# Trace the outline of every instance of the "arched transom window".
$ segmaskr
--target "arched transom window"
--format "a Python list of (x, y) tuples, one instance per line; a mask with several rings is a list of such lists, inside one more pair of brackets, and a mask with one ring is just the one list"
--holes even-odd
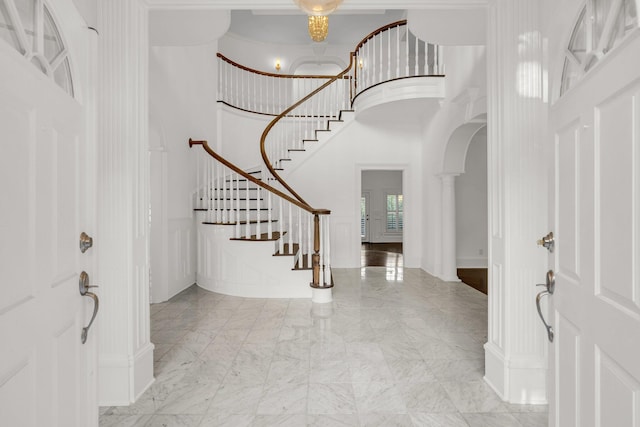
[(565, 51), (565, 56), (561, 87), (561, 94), (563, 94), (573, 86), (605, 55), (613, 49), (632, 31), (638, 28), (639, 23), (638, 18), (636, 0), (587, 0), (585, 6), (580, 14), (571, 36), (569, 43)]
[(60, 87), (73, 97), (73, 90), (68, 53), (50, 12), (41, 0), (0, 0), (0, 39), (7, 42), (43, 73), (55, 81)]

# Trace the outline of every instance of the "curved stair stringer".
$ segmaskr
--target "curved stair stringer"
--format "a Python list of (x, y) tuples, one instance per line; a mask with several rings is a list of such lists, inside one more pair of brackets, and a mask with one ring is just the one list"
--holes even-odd
[(197, 168), (207, 176), (196, 195), (196, 210), (198, 241), (198, 261), (197, 282), (202, 288), (229, 295), (269, 298), (311, 298), (317, 302), (329, 302), (332, 285), (327, 231), (329, 210), (323, 209), (314, 209), (273, 187), (261, 178), (259, 171), (245, 171), (234, 165), (211, 149), (206, 141), (194, 141), (190, 139), (189, 146), (201, 145), (209, 157), (203, 156), (203, 165)]
[(283, 169), (282, 176), (284, 180), (291, 174), (307, 163), (308, 161), (312, 160), (316, 153), (324, 149), (329, 144), (333, 142), (342, 132), (353, 124), (355, 117), (355, 112), (351, 110), (341, 112), (342, 122), (330, 121), (329, 126), (329, 132), (323, 132), (319, 135), (318, 140), (313, 142), (303, 151), (297, 150), (291, 154), (290, 160)]

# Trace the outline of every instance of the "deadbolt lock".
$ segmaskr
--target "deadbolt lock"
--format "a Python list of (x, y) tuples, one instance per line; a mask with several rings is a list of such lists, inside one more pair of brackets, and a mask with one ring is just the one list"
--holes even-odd
[(548, 234), (537, 241), (537, 244), (544, 247), (545, 248), (551, 253), (553, 252), (554, 246), (555, 244), (553, 232), (549, 232)]
[(81, 253), (85, 253), (88, 249), (92, 247), (93, 243), (93, 238), (88, 235), (84, 232), (82, 232), (80, 236), (79, 246)]

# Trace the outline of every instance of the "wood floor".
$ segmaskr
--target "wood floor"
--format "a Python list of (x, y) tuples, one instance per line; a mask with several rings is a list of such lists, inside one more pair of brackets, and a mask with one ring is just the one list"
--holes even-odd
[(488, 290), (487, 281), (488, 283), (488, 277), (487, 268), (458, 268), (457, 271), (457, 276), (466, 284), (472, 287), (485, 294), (487, 294)]
[[(388, 267), (403, 267), (403, 254), (402, 243), (362, 243), (361, 250), (361, 267), (368, 267), (379, 266)], [(462, 268), (457, 270), (457, 274), (462, 282), (487, 295), (487, 268)]]
[(366, 267), (374, 266), (393, 267), (403, 267), (402, 242), (398, 243), (363, 243), (361, 247), (361, 266)]

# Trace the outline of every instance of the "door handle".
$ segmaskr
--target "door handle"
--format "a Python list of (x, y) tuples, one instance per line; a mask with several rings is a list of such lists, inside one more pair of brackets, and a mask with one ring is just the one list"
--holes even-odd
[(83, 344), (86, 343), (88, 332), (94, 321), (96, 317), (97, 313), (99, 309), (99, 300), (97, 295), (89, 291), (88, 289), (99, 286), (89, 284), (89, 275), (84, 271), (80, 274), (79, 285), (79, 291), (82, 296), (86, 296), (94, 300), (94, 307), (92, 316), (88, 325), (82, 329), (81, 337), (81, 341)]
[(554, 337), (554, 332), (553, 327), (546, 322), (542, 313), (540, 303), (542, 297), (547, 296), (552, 294), (546, 290), (539, 293), (536, 298), (536, 304), (537, 310), (542, 322), (546, 329), (549, 341), (553, 343)]

